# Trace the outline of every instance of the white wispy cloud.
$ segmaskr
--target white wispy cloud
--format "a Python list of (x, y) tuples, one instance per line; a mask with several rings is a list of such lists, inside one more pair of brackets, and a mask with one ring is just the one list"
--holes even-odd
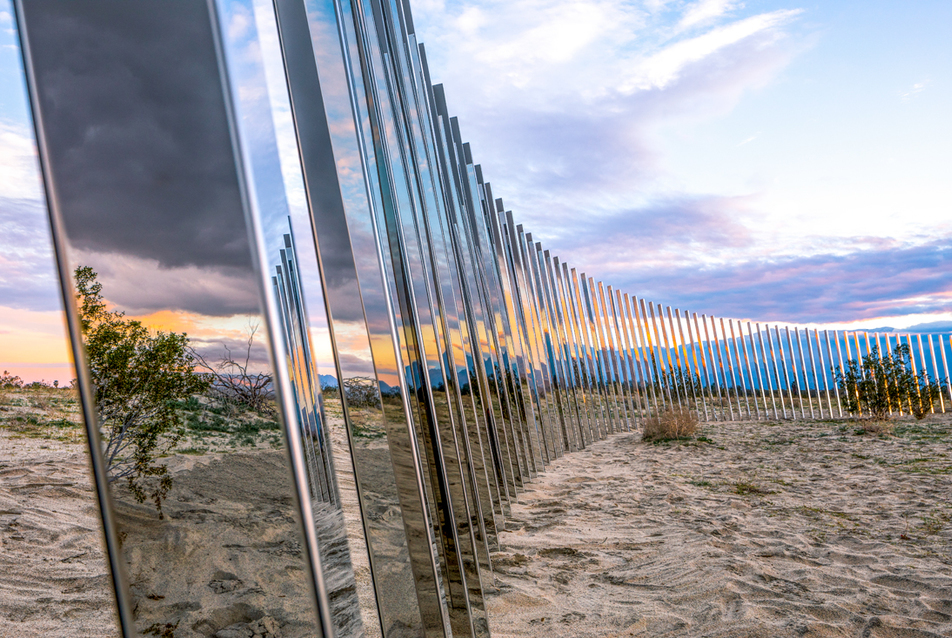
[(26, 126), (0, 121), (0, 195), (13, 199), (37, 199), (41, 197), (41, 185), (35, 144), (32, 133)]
[(427, 45), (433, 81), (445, 83), (450, 109), (459, 115), (462, 130), (497, 191), (528, 225), (545, 220), (551, 239), (570, 235), (581, 216), (610, 216), (646, 200), (646, 187), (655, 191), (670, 179), (663, 173), (664, 157), (655, 133), (659, 126), (683, 120), (703, 120), (729, 112), (746, 91), (770, 81), (803, 47), (787, 33), (801, 12), (796, 8), (765, 12), (746, 12), (735, 2), (705, 0), (688, 4), (610, 0), (530, 0), (526, 2), (466, 2), (413, 4), (419, 38)]
[(916, 96), (924, 90), (931, 81), (927, 79), (920, 82), (916, 83), (910, 88), (904, 91), (900, 92), (900, 99), (905, 102), (908, 101)]
[(623, 92), (665, 87), (676, 81), (686, 67), (703, 60), (730, 46), (757, 35), (773, 32), (773, 36), (779, 36), (775, 30), (801, 13), (799, 10), (781, 10), (754, 16), (712, 29), (701, 35), (665, 46), (661, 50), (649, 55), (637, 66), (633, 76), (620, 87)]
[(678, 24), (679, 29), (686, 29), (709, 22), (723, 15), (734, 8), (738, 4), (729, 0), (701, 0), (689, 6)]

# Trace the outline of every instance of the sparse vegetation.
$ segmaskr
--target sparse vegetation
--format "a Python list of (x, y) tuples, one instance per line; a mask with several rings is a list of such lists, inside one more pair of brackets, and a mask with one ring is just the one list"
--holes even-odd
[(207, 390), (209, 382), (194, 372), (194, 358), (189, 354), (187, 334), (150, 331), (138, 321), (125, 319), (122, 312), (108, 310), (95, 272), (89, 267), (78, 267), (75, 272), (79, 315), (90, 375), (95, 388), (95, 404), (100, 427), (105, 439), (104, 456), (111, 481), (124, 480), (133, 496), (141, 503), (150, 498), (162, 517), (162, 500), (171, 488), (172, 480), (166, 465), (156, 461), (159, 457), (174, 448), (181, 436), (183, 421), (175, 406), (177, 401)]
[(251, 363), (258, 325), (251, 325), (248, 329), (244, 359), (237, 359), (227, 345), (223, 345), (224, 353), (218, 363), (212, 363), (192, 347), (188, 347), (188, 355), (204, 370), (202, 374), (208, 382), (211, 394), (223, 402), (236, 404), (261, 413), (276, 417), (277, 413), (274, 402), (273, 376), (268, 372), (252, 372)]
[(742, 496), (753, 495), (764, 495), (774, 493), (769, 490), (766, 490), (752, 483), (744, 481), (734, 483), (734, 493)]
[(650, 442), (687, 439), (693, 436), (696, 432), (699, 424), (697, 416), (693, 411), (686, 409), (682, 410), (668, 409), (658, 415), (650, 417), (645, 420), (644, 429), (642, 435), (642, 440)]
[(881, 425), (895, 414), (909, 413), (921, 420), (932, 411), (942, 391), (942, 386), (924, 370), (914, 373), (910, 364), (910, 351), (907, 345), (902, 344), (897, 346), (891, 354), (881, 356), (877, 347), (873, 346), (868, 354), (862, 358), (862, 363), (856, 360), (849, 360), (843, 371), (837, 365), (834, 374), (845, 409), (851, 414), (870, 418), (872, 422), (864, 431), (874, 433), (885, 433)]

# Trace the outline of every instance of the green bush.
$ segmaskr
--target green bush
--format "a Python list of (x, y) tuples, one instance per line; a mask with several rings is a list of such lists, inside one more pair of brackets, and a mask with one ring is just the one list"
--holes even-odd
[(851, 414), (869, 416), (877, 420), (887, 420), (892, 413), (908, 412), (921, 419), (931, 412), (935, 403), (939, 399), (941, 388), (924, 370), (914, 374), (910, 364), (910, 351), (908, 345), (897, 345), (891, 355), (881, 356), (877, 347), (873, 346), (869, 354), (862, 358), (862, 366), (857, 360), (848, 360), (844, 371), (837, 366), (834, 372), (837, 385), (845, 408)]
[(95, 388), (95, 403), (100, 426), (106, 439), (104, 454), (110, 481), (125, 480), (131, 492), (140, 503), (151, 498), (162, 517), (162, 500), (171, 488), (172, 480), (166, 465), (157, 463), (155, 459), (171, 450), (180, 439), (183, 422), (176, 406), (190, 396), (207, 390), (209, 383), (195, 373), (193, 359), (188, 351), (188, 339), (184, 333), (162, 332), (152, 333), (138, 321), (125, 319), (123, 312), (107, 310), (96, 274), (90, 267), (78, 267), (75, 272), (80, 321), (91, 379)]

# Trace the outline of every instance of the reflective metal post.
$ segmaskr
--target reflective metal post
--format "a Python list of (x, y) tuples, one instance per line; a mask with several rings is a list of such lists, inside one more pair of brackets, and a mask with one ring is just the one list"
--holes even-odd
[(641, 388), (641, 379), (643, 378), (636, 355), (636, 345), (634, 339), (634, 333), (630, 329), (631, 321), (627, 295), (623, 295), (620, 291), (616, 291), (617, 305), (617, 313), (620, 323), (622, 337), (624, 341), (624, 348), (627, 358), (627, 362), (630, 373), (630, 391), (636, 403), (637, 415), (641, 420), (649, 414), (646, 394)]
[[(718, 391), (721, 396), (722, 401), (727, 401), (727, 410), (732, 422), (734, 419), (734, 405), (731, 401), (731, 395), (727, 383), (727, 370), (724, 369), (724, 362), (721, 356), (721, 348), (717, 334), (717, 324), (715, 319), (711, 316), (711, 334), (714, 335), (714, 341), (708, 340), (713, 352), (717, 355), (717, 365), (714, 370), (714, 379), (719, 385)], [(704, 336), (707, 337), (707, 323), (705, 320), (704, 325)], [(720, 369), (720, 378), (718, 381), (717, 372)], [(713, 367), (714, 363), (712, 356), (711, 364)], [(701, 315), (701, 319), (704, 319), (704, 315)]]
[[(952, 406), (952, 378), (950, 378), (945, 347), (941, 336), (937, 338), (941, 352), (941, 356), (943, 365), (944, 379), (946, 384), (946, 388), (949, 393), (950, 402), (950, 406)], [(950, 345), (952, 345), (952, 336), (950, 336)]]
[[(832, 381), (833, 391), (837, 400), (837, 411), (839, 416), (842, 417), (842, 411), (841, 402), (838, 385), (835, 380), (833, 352), (828, 329), (824, 331), (824, 336), (826, 343), (828, 356), (830, 363), (829, 370), (824, 373), (825, 374), (829, 372)], [(828, 402), (830, 406), (831, 419), (833, 415), (832, 403), (830, 402), (829, 391), (828, 387)], [(887, 352), (888, 350), (888, 339), (887, 341)]]
[[(760, 387), (764, 410), (764, 418), (769, 418), (769, 407), (767, 403), (766, 392), (762, 371), (762, 367), (761, 362), (758, 358), (757, 345), (754, 340), (754, 335), (750, 321), (747, 325), (750, 341), (753, 364), (757, 371), (757, 382)], [(758, 338), (760, 335), (758, 324)], [(762, 347), (762, 338), (761, 345)]]
[[(655, 415), (660, 415), (662, 408), (663, 396), (659, 398), (660, 387), (656, 387), (654, 370), (652, 366), (653, 357), (649, 341), (644, 334), (638, 306), (638, 299), (634, 297), (630, 298), (626, 296), (626, 302), (629, 312), (629, 321), (636, 347), (644, 386), (643, 390), (647, 398), (652, 396), (654, 403)], [(646, 416), (651, 416), (650, 409)]]
[[(704, 347), (705, 340), (701, 336), (698, 321), (697, 313), (692, 313), (692, 317), (694, 325), (694, 331), (697, 335), (697, 347), (700, 352), (701, 371), (703, 372), (703, 380), (701, 386), (701, 393), (705, 411), (705, 418), (709, 419), (708, 412), (707, 399), (712, 397), (712, 385), (710, 376), (708, 371), (707, 358)], [(712, 404), (710, 411), (710, 415), (717, 421), (717, 411)], [(689, 323), (689, 337), (690, 335), (690, 321)]]
[[(664, 350), (661, 360), (667, 364), (667, 377), (669, 386), (674, 388), (672, 401), (676, 396), (678, 410), (681, 411), (684, 407), (686, 402), (682, 398), (681, 388), (677, 380), (677, 376), (671, 354), (672, 347), (668, 339), (667, 330), (664, 321), (664, 311), (662, 306), (658, 303), (658, 322), (661, 328), (661, 335), (659, 339), (659, 344), (663, 344)], [(652, 322), (655, 321), (654, 311), (652, 307)]]
[[(740, 372), (740, 366), (736, 356), (736, 341), (733, 335), (733, 325), (732, 321), (730, 322), (731, 330), (731, 338), (729, 339), (725, 328), (724, 319), (720, 317), (721, 331), (723, 338), (724, 346), (727, 364), (730, 374), (730, 379), (737, 405), (738, 416), (742, 418), (742, 406), (740, 398), (740, 387), (744, 382), (738, 383), (737, 376)], [(749, 402), (746, 403), (747, 415), (750, 419), (750, 409)], [(732, 359), (732, 353), (730, 345), (733, 340), (735, 348)], [(747, 401), (745, 391), (745, 402)]]
[[(770, 377), (770, 361), (767, 356), (767, 350), (764, 343), (762, 330), (759, 323), (756, 324), (761, 351), (763, 354), (764, 366), (767, 385), (768, 385), (773, 412), (775, 420), (779, 418), (774, 390), (773, 383)], [(770, 340), (769, 327), (765, 324), (768, 334), (768, 343)], [(772, 347), (771, 349), (771, 359), (773, 359)]]
[(616, 397), (618, 401), (620, 418), (619, 425), (619, 431), (626, 431), (630, 430), (629, 404), (626, 395), (623, 378), (623, 372), (616, 345), (617, 341), (614, 333), (613, 320), (611, 312), (611, 291), (610, 287), (607, 301), (603, 282), (598, 282), (598, 294), (602, 312), (601, 311), (602, 322), (608, 348), (608, 356), (611, 368)]
[(737, 324), (740, 337), (741, 347), (744, 359), (744, 363), (750, 384), (750, 388), (749, 392), (745, 391), (745, 395), (749, 394), (753, 394), (753, 401), (755, 409), (755, 414), (758, 419), (760, 418), (759, 408), (757, 402), (756, 393), (751, 364), (751, 360), (748, 356), (747, 345), (747, 339), (743, 332), (743, 324), (739, 319)]
[[(803, 360), (801, 347), (799, 360), (793, 345), (793, 340), (791, 336), (789, 326), (785, 327), (788, 346), (791, 358), (791, 370), (793, 374), (793, 381), (792, 385), (796, 386), (797, 395), (800, 405), (801, 418), (805, 418), (805, 408), (802, 395), (802, 387), (800, 381), (800, 369)], [(800, 345), (797, 326), (794, 330), (797, 335), (797, 345)], [(793, 407), (793, 400), (791, 396), (791, 402)]]
[[(813, 348), (809, 336), (809, 328), (804, 328), (804, 338), (806, 342), (810, 363), (814, 378), (814, 391), (817, 397), (821, 419), (823, 414), (822, 409), (822, 399), (820, 392), (819, 382), (817, 376), (815, 362), (813, 354)], [(811, 413), (811, 418), (815, 418), (813, 407), (812, 394), (809, 387), (809, 379), (805, 371), (804, 377), (807, 382), (807, 394), (810, 399)]]
[[(679, 309), (675, 309), (675, 316), (677, 323), (681, 344), (681, 348), (687, 380), (691, 388), (691, 394), (694, 400), (695, 410), (700, 416), (700, 410), (698, 406), (697, 384), (699, 383), (699, 376), (696, 370), (696, 360), (692, 361), (694, 353), (693, 344), (693, 337), (691, 340), (691, 357), (687, 352), (687, 342), (684, 337), (684, 332)], [(688, 333), (690, 337), (690, 323), (688, 319)], [(687, 312), (684, 317), (687, 319)], [(706, 414), (706, 404), (704, 408)]]
[[(634, 298), (637, 324), (640, 332), (643, 328), (643, 342), (646, 348), (646, 356), (650, 358), (650, 370), (653, 381), (651, 386), (656, 389), (656, 409), (658, 414), (671, 403), (670, 393), (666, 396), (666, 387), (663, 381), (663, 368), (660, 362), (660, 356), (656, 355), (654, 348), (644, 299)], [(644, 318), (644, 325), (642, 326), (641, 318)], [(640, 313), (637, 311), (640, 303)], [(657, 400), (660, 396), (660, 406)]]

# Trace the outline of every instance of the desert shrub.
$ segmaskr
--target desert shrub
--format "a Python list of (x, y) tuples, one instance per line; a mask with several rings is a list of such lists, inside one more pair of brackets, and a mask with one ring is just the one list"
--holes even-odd
[(873, 346), (870, 351), (862, 360), (862, 365), (856, 360), (848, 360), (844, 371), (837, 366), (833, 371), (844, 406), (850, 414), (870, 416), (876, 422), (886, 421), (892, 413), (908, 411), (920, 420), (932, 411), (941, 391), (940, 386), (924, 370), (914, 375), (910, 363), (910, 351), (908, 345), (899, 344), (890, 355), (881, 356), (877, 347)]
[(0, 377), (0, 388), (5, 389), (17, 389), (23, 387), (23, 381), (19, 376), (13, 375), (6, 370), (5, 369)]
[(271, 417), (277, 417), (277, 412), (274, 402), (275, 397), (272, 374), (267, 371), (253, 372), (252, 367), (252, 358), (258, 325), (251, 325), (248, 329), (248, 334), (244, 356), (236, 356), (227, 345), (223, 345), (224, 353), (218, 363), (209, 362), (201, 353), (190, 347), (188, 351), (190, 356), (206, 371), (201, 374), (210, 382), (210, 397), (220, 403), (227, 412), (232, 413), (246, 409)]
[(654, 441), (673, 440), (689, 438), (695, 434), (699, 424), (697, 416), (693, 411), (686, 409), (682, 410), (668, 409), (658, 415), (646, 418), (641, 440), (648, 441)]
[(172, 449), (181, 437), (183, 420), (175, 406), (192, 394), (204, 392), (209, 384), (194, 372), (194, 361), (188, 352), (188, 339), (184, 333), (161, 332), (153, 333), (137, 321), (125, 319), (123, 312), (107, 310), (95, 272), (90, 267), (78, 267), (75, 272), (80, 321), (91, 379), (95, 388), (95, 404), (100, 426), (106, 439), (104, 456), (110, 481), (124, 480), (137, 501), (153, 500), (161, 518), (161, 505), (173, 482), (166, 465), (157, 463), (158, 458)]
[(870, 419), (862, 422), (857, 432), (860, 434), (883, 435), (892, 435), (895, 425), (890, 421)]
[(375, 379), (364, 377), (349, 377), (343, 381), (344, 392), (347, 402), (348, 407), (355, 408), (366, 407), (381, 408), (378, 385)]

